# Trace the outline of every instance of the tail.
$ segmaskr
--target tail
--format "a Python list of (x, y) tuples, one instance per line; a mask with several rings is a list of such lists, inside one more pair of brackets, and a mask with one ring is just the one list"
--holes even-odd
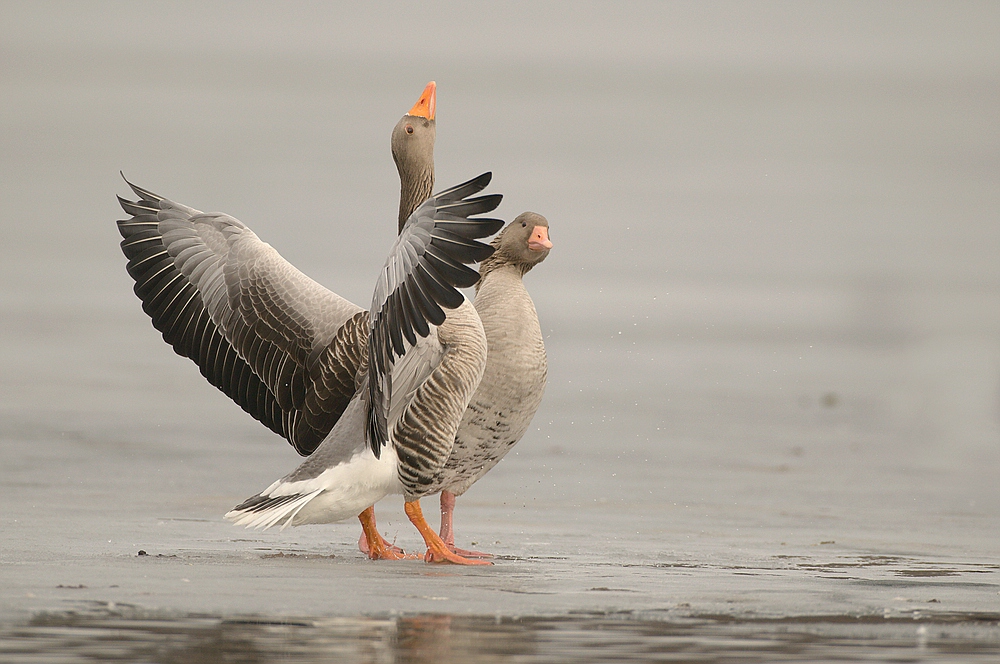
[(279, 490), (284, 483), (279, 481), (263, 492), (246, 500), (224, 515), (226, 519), (248, 528), (252, 527), (258, 530), (264, 530), (281, 523), (281, 531), (290, 525), (299, 511), (324, 490), (323, 488), (316, 489), (309, 493), (295, 493), (283, 495), (274, 495), (275, 491)]

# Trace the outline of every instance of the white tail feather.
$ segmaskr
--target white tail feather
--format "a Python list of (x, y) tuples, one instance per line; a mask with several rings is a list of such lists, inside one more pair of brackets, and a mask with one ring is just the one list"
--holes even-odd
[(234, 510), (227, 513), (224, 518), (231, 520), (237, 525), (243, 525), (248, 528), (252, 527), (258, 530), (265, 530), (284, 521), (280, 529), (284, 530), (293, 520), (300, 510), (314, 498), (324, 491), (322, 487), (291, 501), (275, 507), (255, 512), (251, 511)]

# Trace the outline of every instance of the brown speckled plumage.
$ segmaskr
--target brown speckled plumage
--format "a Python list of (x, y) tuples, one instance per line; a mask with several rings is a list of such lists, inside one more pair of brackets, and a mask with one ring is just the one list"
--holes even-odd
[(538, 225), (549, 226), (543, 216), (525, 212), (508, 225), (491, 243), (497, 251), (480, 264), (481, 279), (477, 287), (475, 306), (482, 322), (488, 345), (487, 364), (478, 388), (470, 401), (457, 432), (454, 449), (436, 479), (436, 487), (460, 495), (501, 460), (526, 431), (541, 402), (547, 375), (547, 361), (536, 309), (522, 281), (523, 275), (545, 258), (548, 252), (533, 252), (527, 249), (527, 231)]

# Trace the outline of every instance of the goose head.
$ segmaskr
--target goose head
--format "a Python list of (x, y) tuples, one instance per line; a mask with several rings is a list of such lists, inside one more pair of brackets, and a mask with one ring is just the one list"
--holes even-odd
[(503, 229), (490, 244), (496, 249), (492, 256), (482, 262), (480, 272), (484, 275), (493, 268), (502, 265), (514, 265), (520, 267), (522, 275), (546, 258), (553, 245), (548, 236), (549, 226), (547, 219), (542, 215), (529, 211), (519, 215)]
[(399, 174), (401, 186), (399, 214), (399, 232), (406, 220), (415, 209), (431, 196), (434, 183), (434, 146), (436, 135), (435, 117), (436, 105), (436, 83), (432, 81), (427, 84), (418, 101), (399, 121), (393, 130), (391, 140), (391, 150)]

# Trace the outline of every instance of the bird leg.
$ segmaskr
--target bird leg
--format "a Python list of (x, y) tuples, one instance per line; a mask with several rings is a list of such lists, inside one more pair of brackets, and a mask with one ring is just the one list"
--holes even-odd
[(407, 556), (403, 550), (387, 542), (377, 530), (374, 513), (374, 506), (369, 506), (359, 516), (363, 531), (359, 543), (359, 549), (373, 560), (397, 560), (411, 558), (416, 558), (416, 556)]
[(465, 558), (450, 551), (438, 535), (427, 523), (423, 517), (418, 498), (417, 500), (405, 502), (404, 509), (408, 517), (421, 534), (428, 548), (424, 558), (426, 562), (447, 562), (464, 565), (492, 565), (488, 561)]
[(478, 551), (456, 548), (454, 542), (453, 515), (456, 496), (451, 492), (444, 490), (440, 494), (441, 516), (440, 536), (446, 546), (451, 552), (463, 557), (472, 558), (494, 558), (493, 554)]

